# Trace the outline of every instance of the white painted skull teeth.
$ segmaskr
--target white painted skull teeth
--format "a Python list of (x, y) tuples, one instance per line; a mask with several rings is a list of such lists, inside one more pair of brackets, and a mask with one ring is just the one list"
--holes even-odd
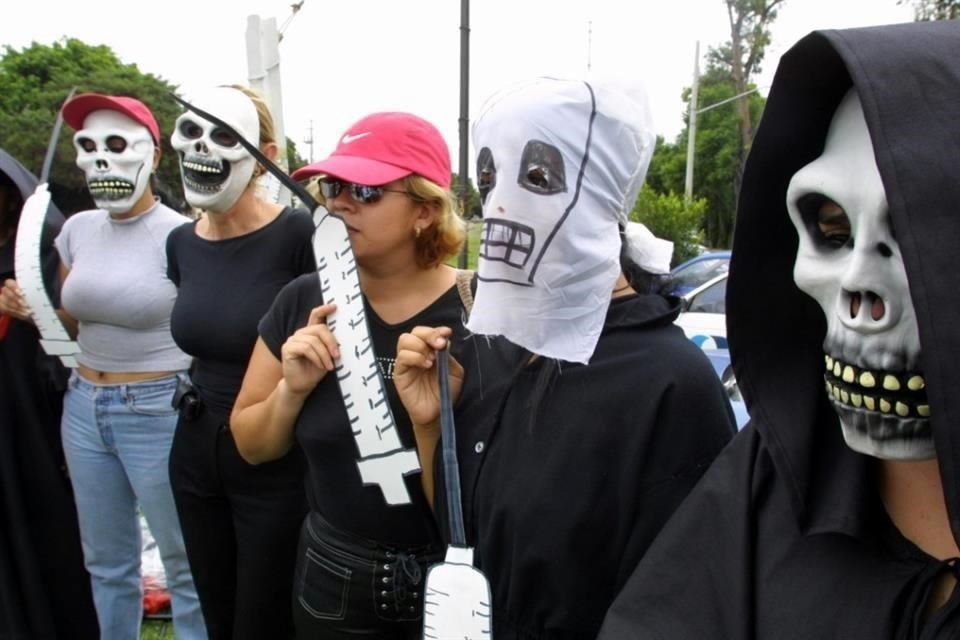
[(135, 186), (127, 180), (111, 179), (105, 180), (95, 180), (88, 182), (87, 186), (89, 192), (95, 199), (99, 198), (104, 199), (123, 199), (128, 197), (134, 192)]
[(223, 160), (193, 155), (182, 156), (181, 164), (182, 168), (182, 174), (186, 188), (201, 194), (216, 194), (223, 189), (231, 173), (230, 162)]
[(903, 418), (930, 418), (930, 409), (925, 390), (925, 381), (921, 372), (893, 372), (863, 369), (825, 354), (825, 384), (826, 392), (835, 405), (860, 411), (873, 412)]

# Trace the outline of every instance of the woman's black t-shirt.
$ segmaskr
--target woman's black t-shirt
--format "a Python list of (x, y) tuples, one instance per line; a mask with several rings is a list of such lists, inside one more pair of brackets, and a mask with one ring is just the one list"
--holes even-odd
[[(363, 485), (357, 465), (359, 455), (336, 377), (328, 374), (307, 398), (296, 422), (296, 437), (308, 460), (307, 490), (310, 507), (338, 528), (372, 540), (411, 546), (436, 541), (438, 533), (422, 490), (420, 473), (405, 476), (405, 484), (413, 502), (403, 505), (387, 505), (378, 485)], [(429, 306), (404, 322), (388, 325), (364, 302), (371, 338), (401, 442), (405, 448), (416, 448), (411, 423), (397, 395), (392, 378), (398, 337), (416, 326), (448, 326), (455, 332), (450, 347), (455, 357), (466, 331), (463, 322), (465, 312), (457, 289), (454, 285)], [(273, 354), (279, 358), (281, 346), (295, 331), (304, 326), (311, 310), (322, 303), (319, 279), (314, 273), (298, 278), (283, 289), (260, 324), (260, 335)]]
[(229, 413), (241, 386), (246, 367), (257, 338), (257, 323), (282, 287), (298, 276), (316, 270), (312, 247), (313, 220), (306, 211), (286, 208), (269, 224), (247, 234), (218, 241), (205, 240), (196, 234), (196, 223), (182, 225), (170, 233), (167, 240), (168, 276), (179, 288), (171, 319), (171, 332), (176, 343), (185, 352), (195, 357), (192, 379), (205, 403)]

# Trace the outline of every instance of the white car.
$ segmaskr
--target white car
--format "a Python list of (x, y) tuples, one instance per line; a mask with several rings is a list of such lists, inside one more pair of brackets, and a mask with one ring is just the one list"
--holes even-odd
[(683, 296), (683, 309), (675, 322), (689, 338), (704, 349), (727, 349), (727, 341), (725, 306), (725, 300), (727, 273), (712, 279)]

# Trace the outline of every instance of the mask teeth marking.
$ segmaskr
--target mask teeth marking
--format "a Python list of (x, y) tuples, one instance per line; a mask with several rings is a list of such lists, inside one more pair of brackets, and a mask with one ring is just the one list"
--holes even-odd
[(910, 412), (908, 405), (902, 402), (897, 401), (895, 405), (895, 411), (898, 416), (903, 417), (908, 417)]
[(923, 377), (919, 376), (912, 376), (907, 383), (907, 387), (912, 391), (917, 391), (921, 390), (925, 388), (925, 381)]
[(843, 369), (842, 378), (843, 382), (852, 383), (855, 381), (855, 373), (853, 368), (848, 365)]
[(886, 375), (883, 380), (883, 389), (891, 391), (899, 391), (901, 387), (899, 380), (895, 377), (891, 375)]
[(891, 403), (885, 398), (881, 397), (879, 401), (879, 406), (881, 413), (887, 414), (891, 413), (892, 407)]
[(922, 417), (930, 417), (930, 410), (929, 405), (917, 405), (917, 413)]
[(876, 411), (876, 405), (875, 398), (870, 396), (864, 396), (863, 399), (864, 407), (871, 411)]
[(859, 382), (862, 387), (869, 388), (874, 388), (876, 385), (876, 381), (872, 373), (864, 371), (860, 376)]
[(859, 408), (863, 406), (863, 396), (859, 394), (854, 393), (850, 395), (851, 404), (855, 407)]

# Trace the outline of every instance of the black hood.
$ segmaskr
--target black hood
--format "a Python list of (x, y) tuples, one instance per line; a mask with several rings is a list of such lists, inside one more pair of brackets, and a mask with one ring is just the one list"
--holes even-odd
[[(0, 148), (0, 171), (7, 176), (17, 186), (24, 201), (28, 199), (34, 192), (38, 183), (37, 178), (12, 156)], [(41, 254), (45, 259), (53, 249), (53, 242), (64, 222), (64, 216), (56, 206), (51, 202), (46, 213), (41, 239)], [(6, 277), (14, 272), (14, 243), (8, 243), (0, 248), (0, 273)], [(53, 283), (47, 282), (48, 293), (53, 293), (51, 289)]]
[(729, 341), (734, 368), (752, 418), (781, 475), (788, 483), (801, 528), (808, 533), (834, 529), (856, 535), (865, 525), (856, 506), (874, 489), (870, 481), (870, 459), (849, 449), (843, 441), (840, 424), (823, 388), (825, 318), (818, 304), (795, 287), (792, 270), (799, 240), (786, 210), (786, 190), (792, 175), (821, 154), (833, 113), (851, 85), (859, 94), (887, 197), (891, 222), (902, 252), (917, 316), (933, 431), (954, 537), (960, 540), (960, 362), (960, 270), (957, 266), (960, 226), (960, 20), (813, 32), (782, 57), (747, 163), (742, 184), (728, 288)]

